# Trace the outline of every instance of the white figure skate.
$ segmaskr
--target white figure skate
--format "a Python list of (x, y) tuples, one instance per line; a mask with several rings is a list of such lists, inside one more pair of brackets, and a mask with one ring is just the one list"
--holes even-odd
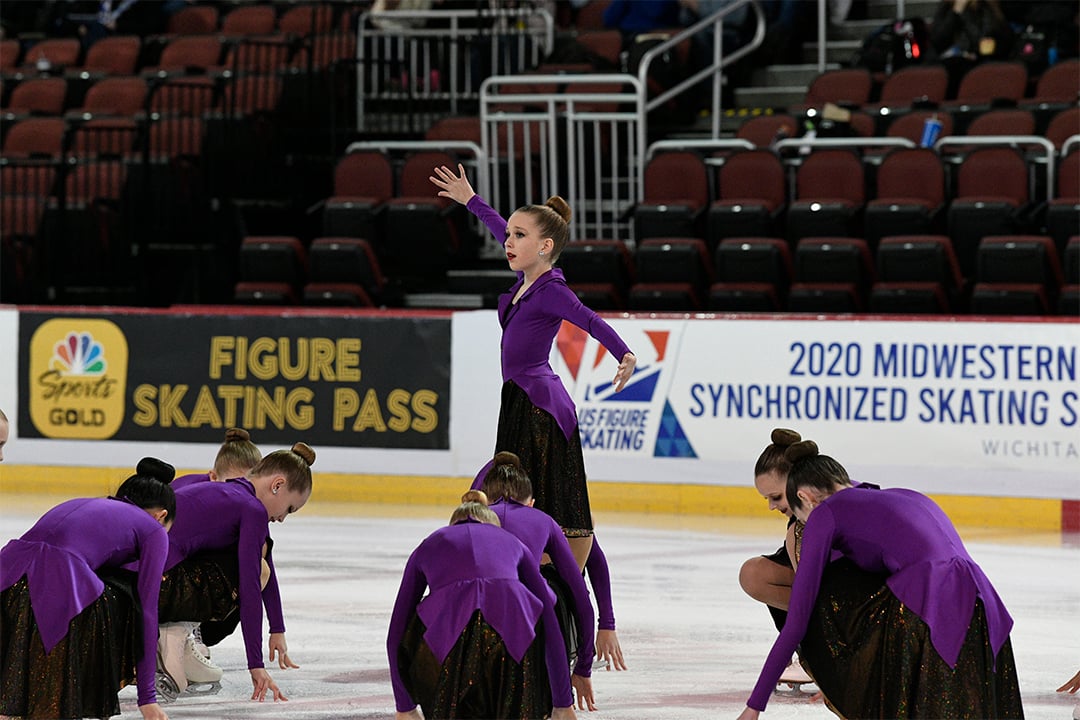
[(214, 694), (221, 690), (220, 682), (223, 670), (197, 651), (194, 638), (190, 636), (195, 623), (184, 622), (163, 624), (159, 628), (157, 667), (155, 687), (160, 703), (174, 702), (179, 695), (186, 692), (192, 694)]
[[(785, 669), (778, 682), (775, 693), (785, 695), (811, 695), (818, 692), (813, 679), (804, 669), (796, 656)], [(811, 689), (803, 689), (807, 685)]]

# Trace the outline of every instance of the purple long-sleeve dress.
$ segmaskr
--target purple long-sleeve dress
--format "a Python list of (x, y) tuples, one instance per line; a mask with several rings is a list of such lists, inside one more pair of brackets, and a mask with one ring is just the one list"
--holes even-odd
[(490, 507), (500, 519), (502, 528), (517, 537), (528, 550), (539, 568), (543, 553), (549, 554), (555, 569), (572, 594), (579, 626), (582, 631), (582, 644), (579, 650), (574, 674), (590, 678), (592, 661), (595, 650), (594, 613), (585, 582), (566, 539), (557, 523), (549, 516), (541, 511), (512, 500), (504, 499), (493, 503)]
[[(254, 488), (248, 480), (241, 478), (221, 483), (214, 482), (196, 483), (176, 491), (177, 519), (169, 534), (169, 551), (165, 569), (169, 570), (191, 555), (200, 551), (236, 548), (239, 572), (238, 598), (241, 624), (249, 669), (264, 667), (262, 649), (262, 629), (263, 607), (265, 601), (271, 634), (285, 632), (279, 594), (274, 593), (268, 596), (262, 594), (260, 586), (262, 548), (269, 538), (269, 519), (266, 507), (257, 499)], [(275, 574), (271, 552), (266, 557), (273, 578)]]
[[(595, 337), (619, 362), (630, 349), (608, 324), (593, 311), (583, 305), (567, 285), (561, 269), (554, 268), (539, 277), (517, 303), (511, 302), (524, 281), (524, 273), (519, 273), (515, 284), (499, 298), (498, 314), (503, 330), (501, 349), (503, 381), (514, 381), (524, 390), (533, 404), (551, 414), (567, 438), (577, 430), (575, 406), (564, 385), (549, 363), (552, 344), (563, 320), (567, 320)], [(507, 222), (478, 195), (474, 195), (465, 206), (481, 220), (501, 243), (505, 243)], [(524, 302), (531, 295), (536, 301)]]
[[(438, 662), (443, 663), (475, 611), (479, 610), (487, 622), (501, 637), (510, 656), (519, 663), (536, 638), (538, 626), (543, 628), (546, 660), (553, 704), (558, 707), (569, 707), (573, 701), (563, 644), (553, 609), (551, 593), (539, 572), (537, 562), (519, 540), (498, 526), (467, 521), (436, 530), (413, 551), (406, 565), (388, 629), (387, 648), (392, 683), (397, 710), (405, 713), (418, 704), (407, 690), (399, 669), (399, 652), (410, 619), (414, 610), (426, 628), (423, 638)], [(423, 597), (426, 588), (431, 590)]]
[(128, 502), (112, 498), (87, 498), (69, 500), (48, 511), (20, 538), (9, 541), (0, 552), (0, 590), (7, 589), (26, 576), (34, 615), (45, 651), (49, 653), (66, 634), (70, 622), (102, 595), (105, 585), (95, 572), (107, 568), (118, 568), (133, 561), (138, 561), (137, 591), (142, 613), (142, 652), (136, 666), (139, 706), (157, 702), (154, 688), (158, 629), (158, 598), (169, 542), (167, 531), (144, 510)]
[(781, 674), (806, 630), (825, 568), (836, 550), (863, 571), (888, 574), (886, 585), (896, 598), (926, 623), (935, 652), (949, 666), (955, 665), (966, 637), (978, 598), (984, 607), (990, 646), (995, 656), (1007, 641), (1013, 621), (985, 574), (971, 558), (948, 517), (931, 499), (912, 490), (865, 487), (842, 490), (825, 499), (811, 513), (803, 534), (800, 559), (793, 585), (787, 619), (770, 653), (747, 705), (762, 712)]

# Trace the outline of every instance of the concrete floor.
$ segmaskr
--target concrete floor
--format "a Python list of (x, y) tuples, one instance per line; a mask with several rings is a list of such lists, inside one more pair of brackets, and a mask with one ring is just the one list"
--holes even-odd
[[(577, 714), (594, 720), (683, 720), (738, 716), (776, 634), (766, 610), (743, 594), (737, 584), (737, 571), (745, 558), (777, 549), (783, 530), (782, 518), (760, 520), (607, 514), (598, 516), (597, 531), (611, 564), (616, 618), (628, 672), (597, 672), (593, 680), (599, 710)], [(388, 506), (318, 506), (314, 504), (274, 529), (275, 555), (282, 590), (290, 655), (301, 669), (269, 671), (290, 699), (288, 703), (249, 702), (251, 688), (239, 631), (214, 649), (213, 657), (226, 671), (221, 693), (207, 697), (184, 697), (165, 708), (171, 718), (261, 718), (346, 720), (393, 718), (394, 708), (385, 652), (386, 628), (405, 559), (422, 538), (447, 520), (450, 510)], [(988, 574), (1016, 620), (1012, 637), (1027, 719), (1067, 720), (1080, 698), (1055, 692), (1080, 666), (1080, 547), (1073, 537), (980, 529), (962, 531), (970, 551)], [(0, 511), (0, 543), (20, 534), (57, 498), (6, 498)], [(803, 697), (774, 696), (764, 718), (834, 718), (826, 708)], [(121, 691), (124, 718), (139, 718), (133, 687)]]

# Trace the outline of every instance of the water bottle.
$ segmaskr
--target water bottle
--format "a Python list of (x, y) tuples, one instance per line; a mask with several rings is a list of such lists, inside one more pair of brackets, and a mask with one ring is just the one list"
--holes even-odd
[(943, 127), (943, 124), (936, 114), (925, 120), (922, 136), (920, 142), (920, 146), (926, 148), (932, 147), (937, 140)]

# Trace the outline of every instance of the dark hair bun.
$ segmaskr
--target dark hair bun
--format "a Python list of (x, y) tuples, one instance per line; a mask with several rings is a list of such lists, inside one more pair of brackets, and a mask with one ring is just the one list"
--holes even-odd
[(147, 457), (140, 460), (136, 468), (137, 475), (149, 477), (153, 478), (165, 484), (171, 483), (175, 476), (175, 467), (157, 458)]
[(514, 453), (506, 451), (499, 451), (494, 458), (494, 466), (496, 467), (508, 465), (520, 470), (523, 468), (519, 457)]
[(771, 442), (778, 447), (787, 447), (799, 442), (801, 438), (800, 434), (796, 431), (784, 428), (775, 428), (771, 434)]
[(298, 455), (310, 466), (314, 464), (316, 456), (315, 452), (308, 444), (301, 442), (296, 442), (290, 450)]
[(801, 459), (819, 455), (819, 450), (817, 444), (811, 440), (804, 440), (790, 445), (785, 452), (785, 457), (789, 462), (794, 463)]
[(461, 497), (461, 503), (476, 502), (488, 507), (489, 501), (487, 496), (483, 491), (471, 489)]
[(250, 434), (246, 430), (239, 428), (229, 428), (225, 434), (225, 442), (244, 441), (250, 441)]
[(546, 201), (545, 205), (555, 211), (565, 222), (569, 224), (572, 214), (570, 206), (564, 198), (556, 195), (551, 197)]

